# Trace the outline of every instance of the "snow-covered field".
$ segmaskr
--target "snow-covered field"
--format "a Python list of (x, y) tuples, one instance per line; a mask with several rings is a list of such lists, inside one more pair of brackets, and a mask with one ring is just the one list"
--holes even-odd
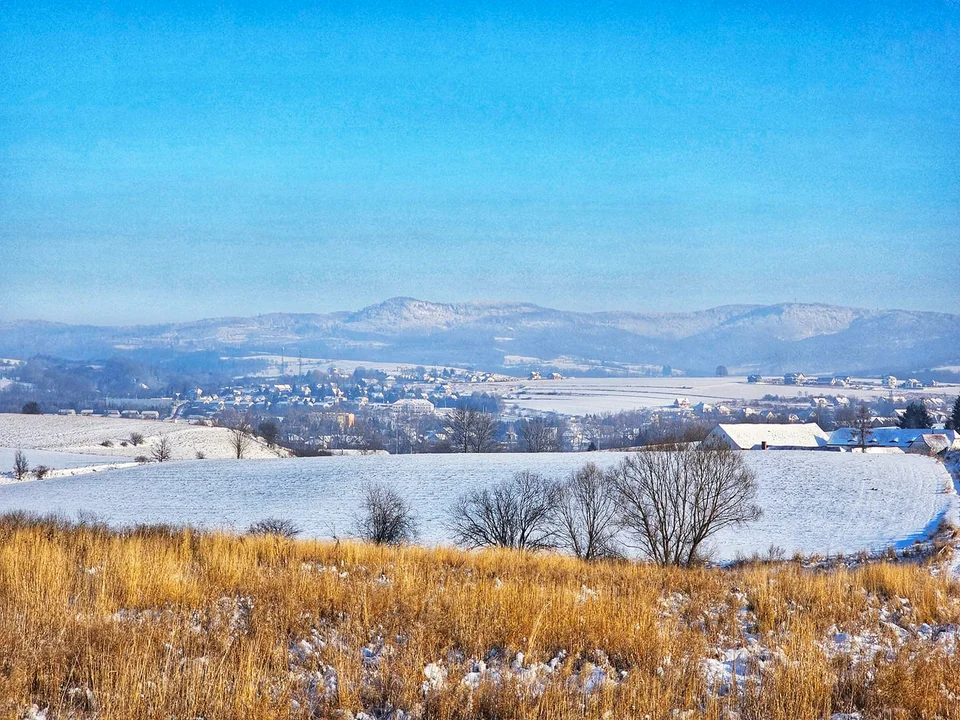
[[(0, 486), (0, 512), (21, 509), (39, 512), (59, 512), (71, 516), (80, 511), (92, 512), (113, 523), (171, 522), (244, 530), (254, 520), (272, 516), (292, 519), (311, 537), (346, 536), (365, 483), (372, 481), (393, 485), (409, 500), (420, 518), (422, 541), (429, 543), (449, 541), (444, 519), (451, 503), (464, 489), (492, 484), (528, 468), (558, 479), (589, 460), (610, 467), (623, 457), (618, 453), (546, 454), (364, 456), (266, 460), (255, 463), (224, 461), (152, 464), (103, 474)], [(832, 554), (905, 546), (930, 534), (944, 514), (955, 512), (951, 478), (941, 464), (920, 456), (782, 451), (746, 453), (748, 462), (758, 473), (763, 518), (750, 526), (723, 533), (715, 539), (715, 558), (726, 561), (779, 546), (787, 553)]]
[[(692, 406), (702, 401), (712, 405), (740, 401), (758, 400), (769, 394), (785, 398), (833, 394), (839, 394), (857, 398), (870, 398), (888, 394), (890, 390), (877, 386), (869, 389), (837, 388), (826, 386), (789, 386), (747, 382), (745, 377), (706, 378), (702, 377), (674, 377), (670, 378), (571, 378), (559, 380), (544, 380), (502, 385), (477, 386), (477, 389), (505, 393), (505, 402), (509, 408), (515, 404), (522, 408), (544, 412), (550, 411), (573, 415), (629, 410), (647, 407), (659, 407), (671, 405), (676, 398), (686, 398)], [(899, 391), (914, 394), (934, 395), (955, 394), (959, 386), (944, 386), (914, 391)]]
[[(167, 437), (172, 446), (174, 459), (195, 459), (199, 451), (209, 459), (233, 457), (234, 452), (230, 445), (230, 430), (221, 428), (146, 420), (76, 416), (0, 414), (0, 448), (15, 448), (45, 450), (133, 459), (139, 455), (150, 455), (150, 445), (162, 435)], [(245, 455), (249, 458), (277, 458), (284, 452), (271, 449), (261, 442), (253, 442)], [(141, 433), (146, 443), (136, 447), (129, 443), (130, 433)], [(0, 473), (9, 470), (7, 462), (0, 466)], [(106, 447), (100, 443), (108, 439), (113, 447)]]
[[(31, 468), (42, 464), (53, 469), (80, 468), (89, 466), (100, 465), (109, 459), (102, 456), (42, 450), (25, 450), (24, 454)], [(12, 448), (0, 447), (0, 473), (9, 472), (13, 465), (16, 449)]]

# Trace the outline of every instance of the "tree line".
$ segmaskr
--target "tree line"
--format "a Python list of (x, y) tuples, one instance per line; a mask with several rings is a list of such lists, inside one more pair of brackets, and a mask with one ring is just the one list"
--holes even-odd
[[(607, 471), (589, 462), (559, 482), (535, 472), (523, 471), (491, 487), (470, 489), (459, 496), (448, 510), (444, 525), (456, 544), (469, 548), (498, 547), (529, 551), (562, 550), (586, 561), (625, 559), (633, 551), (656, 564), (689, 566), (707, 560), (707, 541), (723, 529), (741, 526), (759, 518), (762, 512), (755, 502), (758, 487), (754, 473), (746, 466), (742, 455), (721, 444), (696, 446), (676, 445), (638, 452)], [(381, 544), (402, 544), (417, 539), (419, 522), (411, 505), (394, 489), (379, 483), (367, 487), (353, 525), (355, 537)], [(300, 531), (289, 521), (270, 519), (252, 525), (249, 532), (292, 537)]]

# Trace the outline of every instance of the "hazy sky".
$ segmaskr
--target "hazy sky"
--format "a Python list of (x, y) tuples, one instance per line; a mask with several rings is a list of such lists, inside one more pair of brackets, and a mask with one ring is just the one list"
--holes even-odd
[(4, 4), (0, 33), (0, 319), (37, 318), (96, 323), (143, 322), (276, 311), (354, 309), (399, 294), (434, 300), (524, 300), (561, 308), (683, 310), (736, 302), (818, 301), (867, 306), (960, 311), (960, 2), (889, 3), (670, 3), (502, 5), (482, 3), (299, 6), (269, 3), (270, 10), (189, 3)]

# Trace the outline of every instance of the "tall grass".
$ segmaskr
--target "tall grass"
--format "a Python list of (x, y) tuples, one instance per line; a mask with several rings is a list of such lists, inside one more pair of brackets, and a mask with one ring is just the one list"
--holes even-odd
[[(829, 718), (832, 713), (859, 711), (866, 717), (960, 717), (960, 662), (950, 650), (950, 626), (960, 620), (960, 594), (955, 583), (918, 565), (877, 564), (850, 571), (809, 572), (793, 564), (748, 565), (734, 570), (662, 569), (631, 562), (587, 564), (559, 555), (493, 551), (481, 552), (289, 540), (268, 536), (237, 536), (163, 527), (114, 532), (102, 527), (10, 516), (0, 519), (0, 714), (16, 717), (35, 704), (53, 717), (150, 718), (265, 718), (346, 717), (347, 712), (383, 717), (398, 709), (423, 718), (579, 718), (686, 717)], [(710, 684), (704, 661), (724, 659), (723, 651), (757, 647), (733, 682)], [(873, 638), (882, 652), (841, 651), (832, 638), (840, 633)]]

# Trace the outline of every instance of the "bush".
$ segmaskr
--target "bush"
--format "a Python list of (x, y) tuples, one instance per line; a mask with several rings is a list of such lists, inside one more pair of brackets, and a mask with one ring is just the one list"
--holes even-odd
[(129, 439), (131, 444), (136, 447), (144, 443), (144, 437), (141, 433), (137, 432), (132, 432)]
[(201, 450), (197, 450), (195, 456), (196, 454), (196, 459), (201, 460), (206, 459), (206, 455), (204, 451)]
[(145, 464), (149, 462), (151, 460), (145, 455), (139, 455), (134, 458), (135, 462), (139, 463), (140, 464)]
[(396, 545), (415, 539), (417, 532), (417, 524), (411, 509), (395, 490), (379, 484), (372, 484), (366, 488), (360, 514), (356, 521), (356, 535), (365, 540), (379, 544)]
[(268, 535), (277, 536), (285, 538), (293, 538), (299, 534), (301, 530), (291, 519), (267, 518), (254, 523), (248, 528), (248, 533), (252, 535)]
[(103, 440), (100, 444), (101, 446), (106, 447), (112, 447), (115, 445), (114, 444), (111, 440), (107, 439), (108, 440)]
[(165, 462), (172, 459), (173, 448), (171, 443), (165, 435), (162, 435), (152, 449), (151, 454), (154, 460), (158, 462)]
[(47, 466), (43, 465), (39, 465), (34, 468), (33, 473), (34, 476), (37, 480), (41, 480), (47, 476), (51, 472), (51, 468)]

